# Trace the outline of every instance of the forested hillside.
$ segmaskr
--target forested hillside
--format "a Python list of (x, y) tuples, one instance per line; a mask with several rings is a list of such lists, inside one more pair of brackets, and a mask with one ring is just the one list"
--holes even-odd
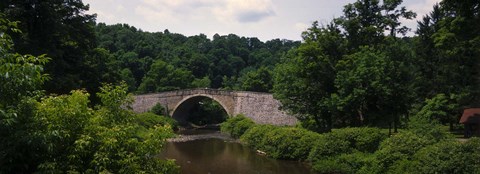
[(121, 80), (128, 82), (131, 90), (141, 93), (154, 92), (197, 87), (205, 87), (268, 92), (272, 88), (271, 72), (282, 56), (289, 50), (299, 45), (299, 41), (282, 40), (278, 39), (263, 42), (255, 38), (242, 37), (232, 34), (224, 36), (214, 35), (212, 40), (203, 34), (188, 37), (181, 34), (172, 33), (168, 31), (151, 33), (142, 31), (126, 24), (108, 25), (101, 23), (95, 26), (98, 46), (110, 53), (109, 66), (115, 66), (120, 72)]

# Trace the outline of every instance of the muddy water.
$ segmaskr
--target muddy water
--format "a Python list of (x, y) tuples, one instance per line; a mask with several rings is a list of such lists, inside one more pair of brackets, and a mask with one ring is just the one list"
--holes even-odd
[(205, 130), (190, 131), (185, 132), (181, 132), (181, 139), (174, 140), (166, 144), (164, 151), (161, 155), (161, 158), (175, 159), (177, 164), (181, 166), (181, 173), (186, 174), (193, 174), (197, 173), (202, 174), (276, 174), (307, 174), (311, 173), (310, 169), (306, 164), (295, 161), (291, 161), (271, 159), (257, 153), (253, 150), (233, 140), (227, 136), (221, 134), (217, 131)]

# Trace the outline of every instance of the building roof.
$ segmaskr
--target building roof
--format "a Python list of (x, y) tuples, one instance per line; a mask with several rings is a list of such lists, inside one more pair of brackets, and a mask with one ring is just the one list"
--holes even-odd
[(470, 109), (465, 109), (459, 122), (463, 124), (467, 123), (471, 123), (475, 122), (480, 123), (480, 108), (468, 108)]

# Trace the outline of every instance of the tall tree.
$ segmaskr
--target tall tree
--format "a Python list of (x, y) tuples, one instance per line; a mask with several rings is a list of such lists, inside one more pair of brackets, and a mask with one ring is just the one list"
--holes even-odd
[(0, 108), (0, 143), (0, 168), (0, 173), (34, 173), (36, 166), (42, 160), (41, 156), (43, 148), (41, 148), (41, 139), (34, 138), (36, 126), (32, 123), (35, 110), (33, 98), (37, 97), (41, 93), (38, 91), (40, 87), (48, 78), (43, 72), (43, 67), (50, 60), (43, 55), (37, 57), (30, 55), (22, 55), (13, 51), (13, 43), (10, 36), (8, 35), (8, 31), (13, 32), (19, 32), (16, 22), (12, 22), (6, 19), (4, 15), (0, 13)]
[(417, 32), (418, 36), (416, 53), (418, 58), (416, 62), (420, 67), (418, 71), (419, 75), (420, 83), (416, 84), (418, 90), (417, 94), (423, 98), (433, 98), (439, 94), (443, 94), (451, 100), (458, 102), (458, 107), (449, 109), (450, 122), (451, 128), (453, 124), (452, 120), (457, 120), (463, 107), (478, 107), (480, 104), (478, 100), (480, 96), (479, 85), (480, 80), (478, 76), (480, 72), (478, 69), (480, 64), (478, 57), (480, 57), (480, 34), (480, 2), (474, 0), (458, 1), (445, 0), (434, 6), (432, 12), (424, 17), (422, 21), (418, 22), (418, 28)]
[(31, 1), (5, 0), (0, 3), (0, 10), (4, 12), (9, 20), (14, 21), (20, 21), (19, 29), (23, 31), (21, 34), (13, 34), (15, 45), (15, 50), (22, 54), (28, 54), (37, 55), (46, 54), (53, 59), (46, 67), (46, 71), (53, 79), (46, 84), (47, 91), (57, 93), (68, 93), (71, 89), (76, 88), (85, 87), (83, 81), (92, 77), (82, 74), (85, 67), (85, 59), (88, 54), (95, 46), (95, 38), (94, 31), (95, 15), (89, 15), (84, 13), (90, 8), (80, 0), (53, 0)]
[(265, 92), (269, 92), (272, 88), (273, 84), (272, 79), (272, 74), (271, 70), (265, 67), (261, 67), (255, 71), (251, 71), (245, 74), (240, 78), (242, 82), (241, 89), (243, 90), (250, 91)]
[(335, 107), (340, 108), (346, 118), (340, 119), (343, 121), (352, 120), (347, 125), (363, 126), (364, 125), (378, 125), (378, 122), (386, 122), (391, 111), (389, 106), (395, 103), (394, 93), (397, 92), (390, 86), (395, 83), (393, 77), (394, 64), (385, 54), (368, 47), (364, 47), (358, 52), (347, 56), (337, 64), (337, 75), (335, 81), (336, 92), (332, 100), (338, 102)]
[[(286, 57), (285, 62), (276, 67), (274, 89), (275, 97), (279, 99), (285, 108), (297, 115), (304, 124), (321, 131), (328, 131), (334, 126), (367, 125), (375, 125), (398, 121), (399, 116), (406, 113), (407, 108), (403, 103), (395, 106), (395, 100), (408, 101), (408, 97), (404, 97), (409, 85), (401, 83), (408, 81), (410, 76), (405, 70), (411, 67), (404, 63), (411, 59), (411, 55), (402, 47), (405, 42), (397, 41), (395, 33), (403, 33), (408, 30), (399, 23), (401, 18), (411, 19), (416, 15), (404, 7), (399, 7), (402, 0), (389, 0), (382, 3), (378, 0), (359, 0), (345, 6), (343, 16), (333, 20), (332, 24), (319, 28), (317, 23), (302, 34), (304, 41), (299, 48), (292, 51)], [(391, 35), (385, 35), (388, 30)], [(398, 94), (392, 92), (398, 90)]]
[(342, 36), (339, 30), (335, 24), (328, 25), (327, 27), (319, 28), (316, 22), (307, 31), (302, 34), (304, 42), (296, 49), (291, 50), (287, 55), (284, 61), (275, 68), (273, 89), (274, 97), (282, 102), (282, 107), (293, 114), (298, 116), (304, 127), (317, 131), (329, 131), (332, 127), (332, 113), (329, 112), (329, 103), (330, 95), (335, 91), (334, 82), (336, 72), (335, 67), (337, 63), (341, 58), (345, 51), (346, 40)]
[(345, 34), (349, 41), (349, 49), (356, 49), (360, 47), (366, 45), (372, 46), (377, 44), (381, 44), (384, 40), (386, 31), (389, 31), (391, 37), (396, 37), (396, 33), (404, 34), (409, 30), (406, 26), (401, 26), (400, 22), (401, 18), (407, 19), (412, 19), (417, 15), (414, 13), (406, 9), (406, 7), (399, 7), (404, 0), (383, 0), (381, 4), (379, 0), (357, 0), (356, 2), (349, 4), (344, 7), (344, 15), (334, 20), (345, 30)]

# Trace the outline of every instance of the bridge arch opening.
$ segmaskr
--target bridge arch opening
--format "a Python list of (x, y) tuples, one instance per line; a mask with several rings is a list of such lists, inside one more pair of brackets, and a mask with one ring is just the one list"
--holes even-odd
[(193, 96), (180, 101), (174, 109), (172, 113), (172, 117), (182, 126), (198, 126), (213, 125), (221, 123), (225, 121), (228, 116), (228, 112), (225, 106), (219, 101), (212, 97), (203, 95), (196, 95), (198, 96)]

